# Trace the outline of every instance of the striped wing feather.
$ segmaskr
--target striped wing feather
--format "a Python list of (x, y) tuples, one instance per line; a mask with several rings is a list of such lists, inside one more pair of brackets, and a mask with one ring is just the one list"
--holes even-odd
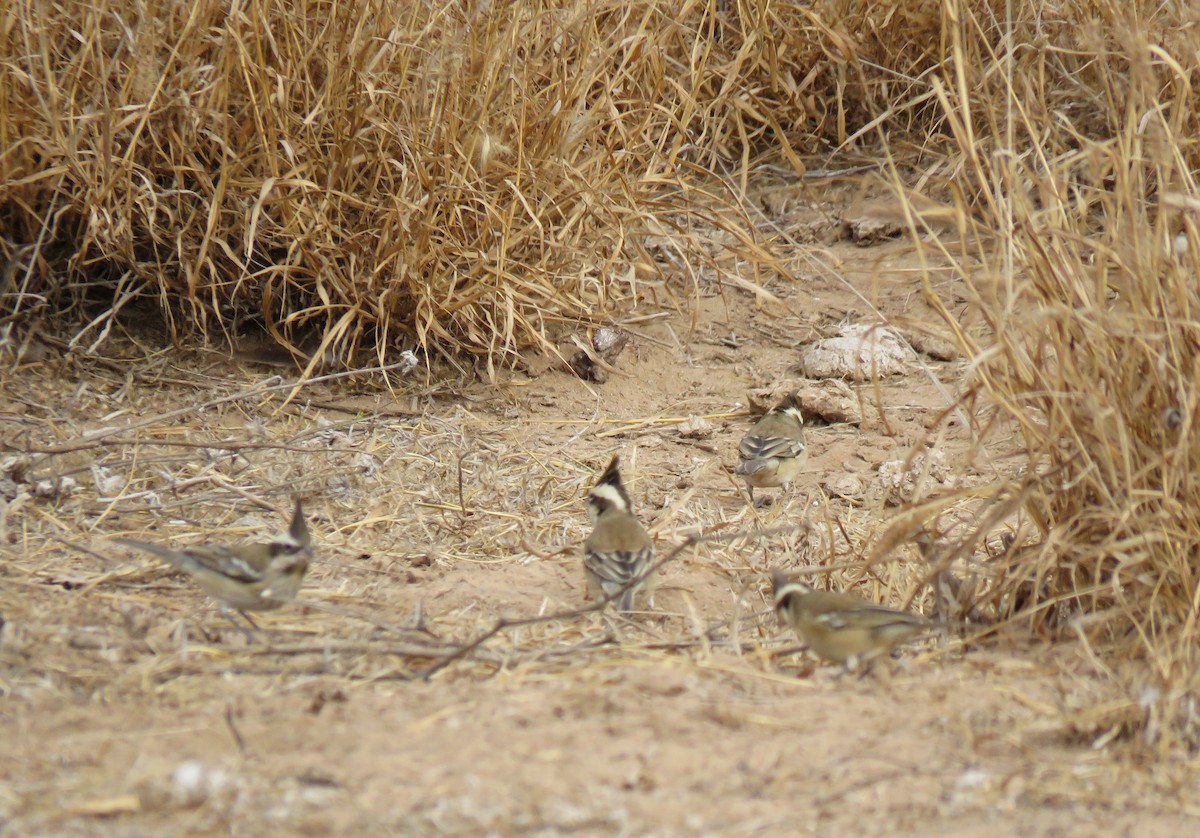
[(800, 456), (805, 450), (805, 445), (803, 441), (781, 437), (770, 437), (748, 436), (741, 441), (739, 448), (740, 457), (744, 460), (760, 460), (774, 458), (794, 458)]
[(601, 553), (589, 550), (585, 554), (585, 562), (593, 574), (604, 583), (611, 586), (614, 590), (628, 583), (646, 570), (653, 559), (654, 551), (652, 547), (646, 547), (636, 551), (617, 551)]

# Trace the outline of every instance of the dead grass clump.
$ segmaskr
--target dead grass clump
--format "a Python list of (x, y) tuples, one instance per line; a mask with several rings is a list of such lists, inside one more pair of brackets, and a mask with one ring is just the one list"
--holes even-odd
[(764, 149), (803, 170), (802, 157), (855, 144), (879, 121), (919, 132), (934, 109), (920, 79), (941, 64), (940, 18), (933, 3), (881, 8), (869, 3), (600, 2), (569, 7), (532, 0), (510, 4), (400, 4), (383, 0), (331, 6), (294, 0), (255, 0), (232, 11), (223, 3), (19, 3), (11, 6), (2, 32), (0, 206), (6, 232), (0, 253), (9, 264), (3, 310), (9, 317), (66, 313), (101, 340), (116, 314), (142, 296), (158, 302), (174, 334), (204, 329), (235, 337), (246, 327), (260, 328), (303, 358), (348, 360), (364, 348), (380, 357), (412, 344), (504, 360), (522, 346), (539, 343), (563, 321), (600, 320), (614, 307), (654, 292), (656, 302), (681, 303), (672, 279), (687, 287), (713, 272), (696, 266), (719, 258), (690, 237), (714, 225), (733, 233), (715, 253), (752, 255), (751, 272), (770, 260), (711, 177), (737, 172), (738, 192)]
[[(9, 77), (8, 131), (18, 138), (2, 177), (12, 190), (3, 200), (24, 209), (22, 242), (40, 241), (37, 257), (54, 259), (78, 277), (134, 278), (186, 305), (165, 307), (175, 329), (214, 326), (236, 334), (246, 320), (258, 323), (281, 343), (297, 345), (306, 323), (323, 337), (311, 354), (348, 357), (361, 345), (384, 349), (408, 341), (500, 354), (543, 333), (545, 314), (581, 317), (634, 290), (610, 278), (643, 276), (629, 267), (628, 239), (644, 214), (619, 199), (629, 191), (646, 196), (625, 167), (611, 165), (610, 119), (590, 109), (586, 94), (601, 63), (594, 53), (595, 21), (526, 5), (457, 13), (448, 9), (380, 2), (345, 6), (262, 1), (230, 13), (219, 3), (174, 3), (138, 10), (114, 3), (41, 7), (24, 3), (9, 34), (9, 54), (27, 56), (22, 79)], [(116, 281), (116, 309), (131, 296), (124, 282)]]
[(959, 229), (998, 231), (1000, 247), (977, 249), (957, 263), (969, 282), (972, 326), (944, 311), (974, 360), (975, 388), (1020, 430), (1026, 459), (1010, 490), (1027, 498), (1023, 509), (1034, 535), (991, 561), (993, 592), (1009, 611), (1058, 636), (1078, 636), (1091, 660), (1119, 685), (1123, 698), (1086, 717), (1093, 735), (1139, 730), (1149, 742), (1200, 744), (1197, 620), (1200, 615), (1200, 480), (1200, 450), (1192, 441), (1200, 404), (1200, 228), (1195, 173), (1200, 166), (1195, 92), (1197, 57), (1182, 12), (1158, 7), (1155, 18), (1140, 17), (1135, 7), (1115, 2), (1059, 4), (1056, 23), (1040, 16), (1041, 4), (1018, 5), (1008, 52), (989, 50), (990, 23), (972, 15), (963, 3), (953, 42), (956, 75), (937, 91), (960, 151), (951, 184), (959, 199)]

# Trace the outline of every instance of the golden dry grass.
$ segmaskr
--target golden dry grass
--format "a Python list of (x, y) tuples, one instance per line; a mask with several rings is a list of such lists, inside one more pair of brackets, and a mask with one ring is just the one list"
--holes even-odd
[(670, 4), (482, 4), (469, 8), (378, 1), (364, 4), (251, 2), (228, 14), (227, 4), (167, 2), (153, 5), (16, 3), (8, 9), (5, 31), (0, 205), (9, 221), (4, 257), (19, 264), (18, 295), (6, 300), (10, 314), (53, 313), (94, 296), (112, 305), (74, 313), (98, 333), (114, 312), (142, 293), (158, 296), (174, 330), (240, 332), (248, 322), (309, 357), (386, 356), (404, 347), (473, 352), (508, 363), (514, 349), (541, 342), (556, 323), (601, 318), (666, 273), (684, 296), (701, 265), (674, 270), (647, 236), (688, 229), (687, 218), (713, 201), (687, 181), (697, 158), (712, 161), (764, 133), (771, 109), (740, 108), (741, 93), (763, 70), (760, 59), (733, 63), (733, 55), (755, 38), (755, 24), (713, 2), (679, 12)]
[[(1151, 9), (1145, 4), (1102, 4), (1095, 10), (1069, 2), (1050, 12), (1039, 4), (1017, 4), (1016, 20), (993, 22), (981, 9), (960, 5), (960, 24), (949, 31), (954, 70), (934, 87), (955, 149), (939, 181), (954, 198), (956, 231), (988, 246), (936, 246), (970, 282), (967, 311), (941, 310), (973, 359), (973, 384), (963, 398), (988, 404), (1021, 431), (1023, 459), (1019, 473), (992, 488), (1021, 505), (1021, 515), (1010, 520), (1016, 537), (986, 567), (1001, 614), (1029, 621), (1033, 629), (1078, 639), (1116, 689), (1106, 702), (1085, 698), (1080, 728), (1097, 733), (1138, 731), (1149, 744), (1200, 746), (1196, 631), (1200, 586), (1194, 562), (1200, 545), (1200, 451), (1191, 440), (1196, 415), (1200, 257), (1196, 172), (1200, 166), (1196, 103), (1195, 4)], [(993, 40), (997, 31), (1011, 32), (1011, 50)]]
[[(937, 67), (936, 52), (912, 44), (935, 43), (940, 21), (930, 5), (885, 12), (867, 4), (613, 2), (480, 4), (250, 2), (230, 14), (221, 3), (22, 3), (10, 5), (3, 33), (0, 205), (9, 221), (3, 256), (14, 270), (5, 311), (27, 316), (72, 310), (92, 347), (114, 313), (142, 294), (157, 299), (174, 332), (238, 334), (259, 327), (305, 359), (386, 357), (403, 348), (473, 353), (506, 364), (520, 347), (541, 344), (564, 323), (604, 319), (620, 304), (651, 293), (659, 303), (680, 304), (699, 282), (726, 271), (742, 282), (773, 263), (738, 204), (757, 163), (779, 158), (796, 173), (815, 155), (852, 150), (880, 123), (919, 134), (935, 111), (924, 77)], [(696, 224), (723, 226), (729, 234), (698, 249), (689, 238)], [(888, 30), (900, 23), (919, 36), (896, 48)]]

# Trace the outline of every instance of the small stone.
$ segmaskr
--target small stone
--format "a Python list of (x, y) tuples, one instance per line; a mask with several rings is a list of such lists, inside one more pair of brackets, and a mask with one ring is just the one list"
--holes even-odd
[(691, 415), (684, 421), (677, 425), (677, 430), (680, 437), (688, 439), (705, 439), (711, 437), (714, 431), (712, 424), (702, 417), (695, 415)]
[(855, 474), (846, 473), (830, 477), (824, 484), (824, 487), (831, 495), (852, 500), (861, 499), (865, 493), (866, 486), (862, 478)]

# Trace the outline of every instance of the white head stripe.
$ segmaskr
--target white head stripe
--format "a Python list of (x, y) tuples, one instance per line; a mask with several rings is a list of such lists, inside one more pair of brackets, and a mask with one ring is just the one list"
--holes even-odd
[(602, 483), (593, 487), (590, 493), (590, 496), (602, 498), (614, 507), (624, 509), (627, 503), (615, 486), (607, 483)]

